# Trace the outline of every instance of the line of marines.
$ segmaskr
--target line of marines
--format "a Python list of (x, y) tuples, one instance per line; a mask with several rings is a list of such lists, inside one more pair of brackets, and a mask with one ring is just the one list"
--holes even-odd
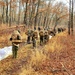
[[(54, 30), (46, 29), (41, 29), (39, 26), (37, 31), (36, 28), (33, 30), (30, 29), (25, 32), (25, 33), (27, 36), (27, 44), (31, 44), (32, 43), (33, 48), (36, 48), (36, 43), (39, 38), (40, 41), (40, 46), (45, 45), (47, 43), (48, 43), (50, 36), (51, 34), (51, 36), (55, 36), (56, 32), (52, 31)], [(12, 40), (12, 50), (13, 58), (16, 58), (17, 56), (17, 52), (19, 48), (19, 45), (22, 41), (22, 37), (19, 30), (14, 30), (14, 31), (11, 36), (10, 39), (11, 42)], [(59, 29), (58, 29), (59, 31), (61, 30)]]
[(40, 40), (40, 45), (42, 45), (46, 44), (49, 40), (49, 35), (54, 36), (55, 36), (55, 33), (52, 31), (45, 29), (41, 29), (39, 26), (37, 31), (36, 29), (32, 30), (30, 29), (26, 31), (28, 32), (24, 33), (27, 35), (27, 42), (28, 44), (32, 43), (34, 48), (35, 46), (36, 48), (36, 40), (40, 39), (38, 40)]

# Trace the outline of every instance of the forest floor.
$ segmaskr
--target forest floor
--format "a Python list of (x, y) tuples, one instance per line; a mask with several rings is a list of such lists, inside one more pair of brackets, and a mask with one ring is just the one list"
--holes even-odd
[[(0, 61), (0, 75), (75, 75), (75, 35), (73, 36), (69, 36), (67, 33), (67, 31), (63, 32), (62, 32), (56, 35), (55, 37), (51, 38), (47, 44), (42, 46), (39, 45), (39, 39), (37, 42), (37, 47), (34, 49), (33, 50), (32, 44), (27, 44), (23, 42), (20, 46), (20, 47), (18, 51), (18, 57), (15, 59), (12, 58), (12, 55), (3, 60)], [(6, 33), (9, 35), (7, 37), (6, 34), (2, 34), (2, 36), (0, 38), (0, 42), (4, 42), (3, 41), (7, 43), (5, 44), (0, 44), (0, 47), (4, 47), (6, 44), (7, 46), (11, 45), (11, 42), (9, 41), (10, 35), (10, 33)], [(22, 36), (24, 41), (26, 41), (26, 36), (23, 30), (22, 32)], [(5, 37), (7, 38), (2, 38)]]

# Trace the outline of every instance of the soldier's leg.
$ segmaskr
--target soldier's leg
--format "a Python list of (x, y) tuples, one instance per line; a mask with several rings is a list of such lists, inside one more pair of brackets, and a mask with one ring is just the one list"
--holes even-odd
[(33, 47), (36, 47), (36, 41), (33, 35), (32, 37), (32, 41)]
[(30, 43), (30, 36), (28, 36), (27, 39), (27, 43)]
[(46, 39), (44, 39), (44, 44), (46, 44)]
[(43, 41), (45, 45), (46, 43), (46, 36), (44, 34), (44, 38)]
[(15, 59), (17, 56), (18, 47), (16, 46), (15, 46)]
[(46, 34), (45, 43), (46, 45), (48, 38), (48, 37)]
[(42, 39), (42, 46), (44, 43), (44, 37), (43, 35), (41, 41)]
[(43, 45), (43, 36), (41, 36), (40, 39), (40, 45)]
[(33, 47), (36, 47), (36, 40), (34, 38), (33, 43)]
[(13, 59), (15, 56), (15, 47), (16, 46), (12, 45), (12, 51)]
[(47, 35), (47, 43), (49, 40), (49, 35)]
[(40, 37), (40, 46), (42, 44), (41, 35)]
[(47, 34), (45, 37), (45, 45), (49, 40), (49, 36)]
[(29, 36), (27, 36), (27, 44), (29, 40)]

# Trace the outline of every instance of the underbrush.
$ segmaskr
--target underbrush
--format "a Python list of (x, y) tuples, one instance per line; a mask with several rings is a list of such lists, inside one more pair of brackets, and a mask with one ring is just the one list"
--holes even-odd
[[(71, 74), (75, 74), (75, 72), (74, 72), (75, 70), (73, 69), (74, 71), (70, 70), (73, 68), (75, 67), (73, 66), (75, 62), (73, 62), (75, 61), (71, 59), (74, 59), (70, 56), (73, 56), (75, 52), (73, 53), (74, 50), (72, 49), (75, 49), (75, 45), (74, 41), (75, 43), (74, 39), (75, 37), (70, 36), (65, 32), (58, 34), (49, 41), (48, 44), (44, 45), (46, 46), (40, 47), (38, 48), (33, 51), (32, 52), (30, 62), (28, 68), (29, 69), (25, 69), (24, 67), (22, 74), (20, 75), (24, 74), (29, 75), (54, 75), (52, 74), (59, 75), (63, 75), (64, 72), (64, 75)], [(67, 52), (71, 50), (73, 52)]]
[[(58, 75), (68, 75), (68, 73), (72, 74), (71, 73), (74, 75), (75, 73), (75, 68), (74, 70), (75, 64), (75, 60), (74, 62), (75, 58), (75, 36), (72, 36), (74, 37), (68, 35), (67, 32), (62, 32), (64, 33), (60, 33), (56, 35), (56, 36), (49, 40), (49, 42), (45, 45), (41, 46), (37, 45), (37, 48), (34, 48), (34, 50), (31, 44), (26, 45), (22, 45), (24, 46), (18, 51), (18, 58), (15, 60), (11, 59), (13, 60), (6, 58), (8, 59), (6, 64), (1, 67), (3, 69), (5, 68), (7, 69), (5, 70), (7, 71), (2, 70), (5, 72), (7, 72), (11, 70), (11, 72), (7, 74), (16, 75), (55, 75), (53, 74)], [(23, 38), (26, 39), (25, 37), (26, 37), (24, 33), (23, 34)], [(11, 68), (13, 68), (17, 67), (15, 70), (16, 70), (16, 72)], [(9, 64), (11, 65), (9, 66), (8, 67), (9, 68), (6, 68), (7, 66)], [(6, 62), (6, 60), (3, 61)], [(17, 68), (19, 67), (20, 65), (20, 68)], [(15, 65), (12, 64), (14, 63)], [(68, 70), (69, 72), (66, 71)], [(9, 62), (10, 60), (10, 63)]]

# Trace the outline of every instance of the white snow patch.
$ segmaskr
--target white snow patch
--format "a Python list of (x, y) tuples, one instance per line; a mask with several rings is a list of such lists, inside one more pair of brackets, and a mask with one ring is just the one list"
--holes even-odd
[(12, 46), (8, 46), (10, 47), (5, 47), (1, 49), (0, 50), (0, 60), (1, 60), (7, 57), (12, 54)]

